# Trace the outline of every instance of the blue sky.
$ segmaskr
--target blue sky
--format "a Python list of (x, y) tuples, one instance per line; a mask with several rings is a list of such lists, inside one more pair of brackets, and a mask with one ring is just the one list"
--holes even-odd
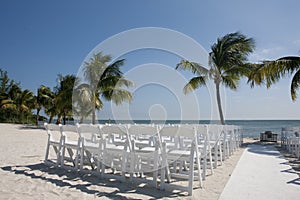
[[(158, 1), (142, 1), (138, 0), (124, 1), (97, 1), (78, 1), (70, 0), (64, 1), (0, 0), (0, 67), (8, 72), (11, 78), (21, 82), (21, 87), (36, 91), (38, 87), (43, 84), (53, 88), (56, 84), (57, 74), (76, 74), (83, 61), (93, 48), (111, 36), (130, 29), (145, 27), (160, 27), (174, 30), (182, 33), (194, 39), (208, 51), (217, 38), (231, 32), (239, 31), (256, 40), (256, 51), (248, 58), (254, 62), (266, 59), (274, 59), (286, 55), (300, 55), (300, 29), (297, 25), (300, 19), (299, 2), (290, 0), (284, 1), (277, 0), (263, 1), (254, 0), (250, 1), (199, 1), (195, 0), (187, 1), (172, 0)], [(223, 90), (223, 105), (226, 119), (300, 119), (299, 100), (292, 103), (289, 92), (290, 78), (288, 77), (267, 90), (263, 86), (252, 89), (242, 80), (238, 91)], [(114, 118), (113, 110), (120, 114), (128, 107), (132, 118), (166, 117), (170, 119), (180, 118), (182, 114), (177, 103), (177, 97), (167, 88), (155, 85), (148, 85), (144, 87), (133, 89), (135, 98), (132, 104), (117, 108), (107, 102), (105, 107), (99, 114), (100, 119)], [(127, 60), (123, 69), (125, 74), (134, 68), (142, 65), (151, 68), (150, 63), (157, 63), (173, 67), (180, 61), (179, 57), (162, 51), (144, 50), (123, 55)], [(203, 88), (188, 96), (196, 95), (201, 119), (218, 118), (217, 112), (213, 107), (215, 103), (209, 97), (210, 93), (207, 88)], [(191, 74), (183, 73), (186, 78), (190, 78)], [(153, 75), (159, 73), (154, 66)], [(196, 118), (193, 114), (184, 118)], [(150, 78), (151, 74), (144, 76)], [(136, 77), (130, 77), (134, 81)]]

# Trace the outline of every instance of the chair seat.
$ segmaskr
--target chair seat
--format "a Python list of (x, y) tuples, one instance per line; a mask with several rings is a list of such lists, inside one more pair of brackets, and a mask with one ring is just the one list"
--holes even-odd
[(112, 144), (106, 144), (105, 150), (122, 150), (125, 148), (123, 146), (119, 146)]
[(99, 143), (91, 142), (89, 142), (85, 141), (84, 146), (87, 148), (91, 147), (92, 148), (98, 148), (99, 147)]
[(77, 147), (78, 145), (78, 141), (67, 141), (63, 144), (67, 147)]
[(141, 148), (148, 147), (149, 145), (149, 141), (143, 140), (136, 140), (135, 143), (136, 147)]
[(168, 155), (169, 156), (176, 156), (185, 157), (189, 157), (190, 155), (190, 151), (182, 150), (172, 150), (167, 153)]
[(144, 147), (144, 148), (137, 150), (140, 152), (153, 152), (157, 149), (154, 147)]

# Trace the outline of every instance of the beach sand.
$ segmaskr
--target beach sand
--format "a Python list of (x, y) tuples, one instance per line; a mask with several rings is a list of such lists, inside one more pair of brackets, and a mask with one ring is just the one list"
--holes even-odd
[[(193, 197), (188, 197), (186, 192), (173, 192), (161, 191), (151, 187), (145, 186), (142, 184), (138, 185), (134, 185), (127, 183), (122, 183), (116, 180), (103, 180), (96, 176), (92, 176), (89, 174), (81, 174), (62, 169), (47, 166), (43, 163), (47, 140), (47, 135), (45, 130), (38, 128), (22, 125), (4, 124), (0, 124), (0, 199), (95, 199), (201, 199), (214, 200), (218, 199), (226, 184), (244, 149), (245, 148), (241, 148), (236, 152), (220, 166), (216, 169), (214, 174), (207, 176), (202, 189), (198, 188), (194, 189)], [(247, 140), (247, 142), (253, 142), (253, 140)]]

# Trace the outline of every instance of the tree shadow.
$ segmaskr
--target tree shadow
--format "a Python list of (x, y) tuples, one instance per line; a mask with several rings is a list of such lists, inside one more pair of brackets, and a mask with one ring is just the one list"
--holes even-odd
[(45, 127), (41, 125), (35, 126), (37, 125), (23, 125), (18, 128), (21, 130), (36, 130), (34, 129), (39, 130), (45, 130)]
[(248, 145), (248, 147), (247, 151), (249, 151), (249, 152), (262, 155), (273, 156), (280, 158), (284, 158), (283, 157), (280, 153), (281, 152), (278, 152), (274, 145), (270, 144), (256, 143), (258, 144), (254, 144)]
[[(8, 166), (1, 167), (2, 170), (10, 172), (19, 175), (24, 175), (33, 179), (39, 179), (52, 184), (59, 187), (73, 188), (85, 193), (100, 197), (103, 196), (113, 199), (131, 199), (121, 194), (128, 194), (132, 193), (146, 195), (150, 197), (150, 199), (156, 199), (168, 197), (169, 198), (175, 197), (186, 196), (183, 192), (177, 192), (179, 193), (165, 191), (161, 191), (155, 188), (146, 186), (141, 184), (139, 185), (132, 184), (127, 181), (121, 182), (116, 179), (101, 178), (92, 174), (86, 173), (80, 173), (52, 166), (49, 166), (43, 163), (36, 164), (28, 165)], [(110, 192), (105, 191), (100, 187), (116, 188), (115, 190)], [(97, 190), (98, 186), (102, 190)]]

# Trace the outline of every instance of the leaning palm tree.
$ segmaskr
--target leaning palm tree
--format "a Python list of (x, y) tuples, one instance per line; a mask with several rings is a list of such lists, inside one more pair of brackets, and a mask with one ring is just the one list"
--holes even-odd
[(299, 89), (300, 85), (300, 57), (296, 56), (286, 56), (280, 58), (276, 60), (268, 61), (263, 61), (260, 63), (256, 64), (252, 64), (252, 70), (248, 78), (248, 83), (250, 83), (251, 87), (254, 87), (254, 85), (266, 85), (268, 89), (270, 86), (278, 81), (283, 77), (287, 75), (293, 75), (290, 88), (291, 97), (293, 101), (295, 101), (297, 97), (297, 90)]
[(248, 73), (248, 67), (246, 67), (245, 62), (247, 61), (247, 57), (249, 53), (253, 52), (254, 48), (254, 41), (252, 38), (248, 38), (244, 35), (238, 32), (228, 34), (221, 38), (218, 38), (216, 43), (212, 45), (211, 50), (212, 50), (209, 54), (209, 70), (200, 64), (186, 60), (182, 60), (178, 65), (177, 63), (176, 69), (181, 69), (190, 71), (197, 76), (193, 78), (185, 85), (184, 90), (185, 95), (186, 94), (202, 86), (206, 85), (208, 79), (213, 80), (215, 85), (216, 91), (216, 95), (221, 124), (225, 124), (220, 95), (220, 85), (222, 84), (227, 87), (233, 90), (236, 90), (238, 86), (240, 78)]
[(92, 57), (89, 62), (85, 62), (84, 73), (85, 78), (87, 81), (91, 92), (92, 110), (92, 123), (95, 124), (96, 122), (96, 109), (101, 109), (103, 104), (103, 103), (99, 97), (101, 96), (104, 100), (112, 101), (118, 105), (124, 101), (130, 102), (132, 100), (132, 96), (130, 92), (123, 87), (128, 87), (134, 84), (130, 81), (125, 79), (122, 72), (120, 68), (124, 63), (124, 59), (115, 61), (115, 62), (108, 64), (107, 63), (111, 62), (111, 57), (108, 55), (104, 55), (100, 52)]

